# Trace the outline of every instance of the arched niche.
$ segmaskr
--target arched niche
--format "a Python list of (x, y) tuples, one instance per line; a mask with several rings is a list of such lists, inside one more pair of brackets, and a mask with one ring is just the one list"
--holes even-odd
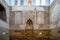
[(28, 19), (26, 23), (26, 29), (33, 29), (33, 23), (31, 19)]
[(6, 20), (6, 11), (3, 5), (0, 4), (0, 19), (4, 20), (5, 22)]
[[(6, 23), (9, 23), (10, 13), (10, 8), (6, 2), (5, 0), (0, 0), (0, 3), (5, 10), (6, 19)], [(1, 20), (1, 19), (0, 18), (0, 20)]]

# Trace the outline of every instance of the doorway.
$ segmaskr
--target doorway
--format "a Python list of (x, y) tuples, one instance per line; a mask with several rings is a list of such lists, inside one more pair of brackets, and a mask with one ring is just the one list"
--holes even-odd
[(33, 23), (31, 19), (29, 19), (26, 23), (26, 29), (33, 29)]
[(29, 19), (26, 23), (25, 35), (26, 38), (33, 38), (33, 33), (34, 29), (33, 31), (34, 27), (33, 29), (33, 23), (31, 19)]

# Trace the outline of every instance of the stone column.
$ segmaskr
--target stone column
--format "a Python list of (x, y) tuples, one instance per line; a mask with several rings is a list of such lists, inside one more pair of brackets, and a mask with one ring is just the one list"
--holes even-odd
[(37, 19), (36, 21), (37, 17), (37, 12), (35, 7), (35, 25), (36, 23)]

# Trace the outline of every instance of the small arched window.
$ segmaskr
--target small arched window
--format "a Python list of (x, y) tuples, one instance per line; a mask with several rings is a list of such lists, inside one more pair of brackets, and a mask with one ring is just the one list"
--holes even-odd
[(6, 12), (4, 7), (0, 4), (0, 19), (4, 20), (5, 22), (6, 20)]

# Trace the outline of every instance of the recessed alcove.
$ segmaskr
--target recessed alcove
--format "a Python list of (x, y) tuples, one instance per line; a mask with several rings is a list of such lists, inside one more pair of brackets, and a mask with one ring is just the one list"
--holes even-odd
[(27, 19), (26, 25), (26, 29), (33, 29), (33, 23), (31, 19), (29, 19), (28, 21)]

